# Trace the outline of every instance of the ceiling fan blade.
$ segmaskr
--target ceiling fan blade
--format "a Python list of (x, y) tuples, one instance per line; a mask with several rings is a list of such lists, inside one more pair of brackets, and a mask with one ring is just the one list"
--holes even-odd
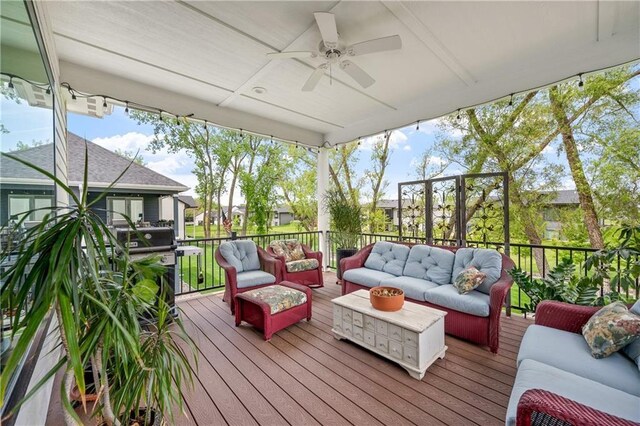
[(327, 12), (315, 12), (314, 15), (324, 43), (327, 48), (333, 48), (337, 47), (338, 41), (338, 35), (336, 23), (334, 14)]
[(308, 51), (285, 51), (283, 52), (279, 52), (267, 53), (266, 55), (268, 59), (280, 59), (301, 58), (312, 58), (318, 55), (314, 52)]
[(309, 91), (313, 91), (317, 85), (324, 74), (326, 69), (326, 65), (324, 64), (314, 70), (314, 71), (308, 79), (302, 88), (302, 91), (308, 92)]
[(371, 86), (375, 81), (372, 77), (356, 64), (348, 60), (345, 60), (340, 63), (340, 68), (353, 78), (354, 80), (364, 88)]
[(347, 48), (348, 54), (352, 56), (363, 55), (385, 51), (402, 49), (402, 41), (399, 35), (392, 36), (375, 39), (357, 43)]

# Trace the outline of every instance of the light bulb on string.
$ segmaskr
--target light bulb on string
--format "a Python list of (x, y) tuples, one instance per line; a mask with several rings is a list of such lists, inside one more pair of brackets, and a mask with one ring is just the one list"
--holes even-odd
[(459, 121), (461, 120), (460, 109), (458, 109), (457, 113), (456, 120)]
[(103, 105), (102, 103), (103, 110), (106, 114), (108, 107), (106, 100), (106, 97), (103, 97)]
[(584, 82), (582, 76), (583, 74), (581, 73), (577, 75), (579, 76), (579, 79), (578, 86), (579, 90), (584, 90)]
[(129, 113), (129, 104), (130, 103), (126, 102), (125, 109), (125, 114), (128, 115)]
[(420, 129), (420, 121), (417, 121), (416, 126), (416, 131), (419, 131)]
[(513, 99), (514, 95), (513, 92), (510, 96), (509, 105), (511, 108), (513, 105)]

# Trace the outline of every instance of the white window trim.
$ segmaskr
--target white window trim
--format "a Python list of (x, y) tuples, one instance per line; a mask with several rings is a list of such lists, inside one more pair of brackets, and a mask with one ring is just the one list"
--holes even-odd
[[(29, 199), (29, 206), (28, 211), (31, 211), (26, 221), (36, 221), (33, 215), (36, 213), (32, 212), (35, 208), (35, 199), (48, 199), (50, 202), (50, 206), (54, 205), (54, 195), (32, 194), (9, 194), (8, 201), (8, 219), (11, 220), (11, 217), (15, 215), (11, 210), (11, 199)], [(16, 214), (19, 216), (22, 214)]]
[(131, 218), (131, 201), (135, 200), (139, 200), (142, 202), (143, 212), (143, 221), (144, 219), (144, 197), (138, 197), (116, 196), (106, 197), (107, 217), (107, 224), (112, 225), (113, 223), (112, 212), (110, 207), (110, 203), (114, 200), (125, 200), (125, 211), (126, 209), (125, 215), (129, 217), (131, 221), (135, 223), (139, 218)]

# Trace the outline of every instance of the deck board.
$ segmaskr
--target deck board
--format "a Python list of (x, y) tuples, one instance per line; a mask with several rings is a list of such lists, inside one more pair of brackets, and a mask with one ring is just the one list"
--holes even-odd
[(448, 349), (444, 359), (434, 362), (421, 382), (413, 379), (399, 366), (352, 343), (336, 340), (331, 333), (332, 315), (330, 299), (340, 295), (340, 287), (335, 284), (335, 274), (325, 274), (325, 288), (313, 290), (313, 319), (309, 322), (301, 322), (277, 333), (270, 342), (264, 342), (260, 333), (247, 325), (236, 327), (228, 308), (219, 295), (204, 296), (179, 301), (186, 328), (196, 342), (199, 355), (199, 366), (194, 390), (182, 390), (189, 418), (176, 419), (177, 424), (217, 425), (274, 424), (308, 425), (377, 424), (471, 424), (494, 425), (503, 424), (509, 396), (516, 371), (515, 360), (522, 335), (531, 321), (515, 315), (502, 320), (501, 349), (498, 355), (491, 354), (487, 349), (447, 336)]

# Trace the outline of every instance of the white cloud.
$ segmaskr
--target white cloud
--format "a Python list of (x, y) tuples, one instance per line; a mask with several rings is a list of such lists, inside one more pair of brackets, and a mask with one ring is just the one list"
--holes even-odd
[(117, 149), (134, 152), (134, 153), (139, 150), (141, 152), (145, 150), (154, 137), (153, 135), (147, 135), (137, 132), (130, 132), (125, 134), (102, 138), (97, 138), (93, 140), (93, 142), (107, 149), (114, 151)]
[[(408, 137), (402, 130), (396, 130), (392, 132), (389, 142), (389, 147), (392, 149), (401, 148), (406, 149)], [(365, 151), (371, 151), (374, 145), (377, 140), (383, 140), (384, 134), (368, 137), (362, 139), (359, 149)]]
[(445, 118), (437, 118), (431, 120), (420, 123), (418, 131), (427, 135), (434, 136), (440, 134), (445, 134), (453, 138), (459, 138), (463, 136), (463, 132), (461, 130), (448, 128), (445, 133), (442, 129), (442, 124)]
[(411, 151), (412, 147), (411, 149), (411, 145), (407, 144), (402, 148), (405, 151)]

